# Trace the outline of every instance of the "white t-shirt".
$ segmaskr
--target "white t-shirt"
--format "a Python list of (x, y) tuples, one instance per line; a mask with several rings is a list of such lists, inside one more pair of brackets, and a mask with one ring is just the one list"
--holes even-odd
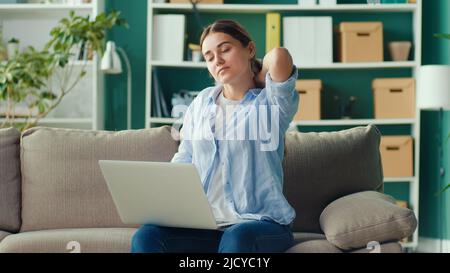
[[(222, 156), (219, 151), (214, 160), (213, 169), (213, 177), (210, 183), (207, 196), (213, 210), (214, 215), (217, 220), (228, 220), (239, 219), (239, 216), (236, 211), (232, 202), (226, 200), (225, 195), (223, 175), (223, 160)], [(214, 128), (214, 134), (216, 139), (224, 139), (225, 134), (222, 130), (228, 126), (234, 110), (240, 103), (241, 101), (232, 100), (228, 99), (223, 96), (223, 90), (217, 97), (216, 103), (219, 107), (216, 113), (216, 120)]]

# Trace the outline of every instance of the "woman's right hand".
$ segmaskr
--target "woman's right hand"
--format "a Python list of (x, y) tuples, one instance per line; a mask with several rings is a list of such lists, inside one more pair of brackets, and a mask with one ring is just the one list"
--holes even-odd
[(254, 82), (256, 87), (259, 88), (265, 88), (265, 78), (268, 71), (263, 67), (260, 72), (256, 75), (254, 77)]
[(278, 47), (279, 48), (274, 48), (268, 52), (265, 56), (263, 60), (263, 70), (265, 70), (264, 75), (268, 72), (270, 73), (271, 79), (277, 82), (283, 82), (289, 78), (292, 73), (293, 65), (292, 57), (287, 49)]

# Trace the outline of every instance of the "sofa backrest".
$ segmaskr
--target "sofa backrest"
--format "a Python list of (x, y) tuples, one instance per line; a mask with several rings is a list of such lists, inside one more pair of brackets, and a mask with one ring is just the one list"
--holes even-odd
[(29, 231), (47, 229), (74, 228), (118, 227), (128, 227), (121, 222), (114, 204), (98, 165), (99, 159), (150, 161), (170, 161), (178, 147), (178, 143), (171, 136), (170, 127), (165, 126), (158, 128), (115, 132), (78, 130), (70, 129), (32, 128), (22, 134), (21, 147), (22, 193), (22, 224), (21, 231)]
[(286, 133), (286, 152), (284, 160), (284, 192), (289, 202), (296, 209), (296, 217), (294, 223), (294, 231), (305, 232), (322, 233), (319, 222), (320, 215), (325, 207), (333, 201), (346, 195), (362, 191), (383, 191), (383, 174), (379, 149), (380, 139), (380, 133), (374, 125), (363, 127), (356, 127), (351, 129), (335, 132), (306, 133), (290, 132)]
[[(97, 162), (102, 159), (157, 161), (169, 161), (177, 151), (179, 143), (171, 137), (169, 125), (157, 128), (116, 132), (75, 130), (69, 129), (34, 128), (27, 131), (22, 135), (21, 146), (22, 190), (22, 224), (21, 231), (67, 228), (126, 227), (120, 220)], [(286, 134), (286, 154), (284, 160), (284, 190), (289, 203), (295, 208), (297, 216), (294, 223), (294, 230), (299, 231), (320, 233), (319, 217), (324, 208), (333, 201), (345, 195), (357, 192), (370, 190), (383, 191), (383, 180), (379, 150), (380, 134), (376, 126), (367, 126), (336, 132), (307, 133), (291, 132)]]
[(0, 129), (0, 231), (17, 232), (20, 228), (20, 190), (21, 186), (20, 165), (20, 159), (19, 155), (20, 145), (20, 132), (12, 127), (7, 129)]

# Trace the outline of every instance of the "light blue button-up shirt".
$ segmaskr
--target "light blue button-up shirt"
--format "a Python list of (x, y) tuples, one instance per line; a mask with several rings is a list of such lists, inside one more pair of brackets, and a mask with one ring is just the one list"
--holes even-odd
[[(232, 118), (230, 123), (226, 125), (226, 132), (222, 138), (214, 137), (213, 131), (217, 107), (215, 101), (221, 90), (222, 86), (209, 87), (200, 92), (188, 108), (184, 116), (183, 126), (180, 132), (181, 141), (178, 151), (170, 162), (187, 163), (192, 163), (197, 167), (206, 194), (215, 171), (214, 166), (222, 168), (225, 194), (226, 200), (232, 203), (239, 217), (247, 219), (270, 219), (282, 225), (290, 224), (295, 219), (295, 211), (287, 201), (283, 194), (283, 172), (282, 163), (284, 155), (284, 135), (298, 109), (299, 97), (295, 89), (295, 82), (299, 75), (295, 66), (291, 75), (285, 82), (276, 82), (272, 80), (269, 73), (266, 74), (266, 85), (264, 89), (249, 89)], [(222, 160), (221, 164), (214, 164), (218, 157)]]

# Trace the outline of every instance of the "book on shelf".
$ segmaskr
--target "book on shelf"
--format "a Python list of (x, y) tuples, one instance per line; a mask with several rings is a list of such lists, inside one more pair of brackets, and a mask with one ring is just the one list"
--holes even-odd
[(167, 105), (165, 101), (163, 92), (161, 87), (160, 82), (158, 75), (157, 69), (153, 69), (152, 73), (153, 75), (153, 92), (152, 109), (153, 109), (152, 113), (151, 113), (153, 117), (169, 117), (169, 113)]
[(71, 55), (70, 60), (73, 61), (89, 61), (93, 60), (93, 53), (94, 55), (92, 48), (84, 43), (80, 43), (72, 47), (70, 53)]

